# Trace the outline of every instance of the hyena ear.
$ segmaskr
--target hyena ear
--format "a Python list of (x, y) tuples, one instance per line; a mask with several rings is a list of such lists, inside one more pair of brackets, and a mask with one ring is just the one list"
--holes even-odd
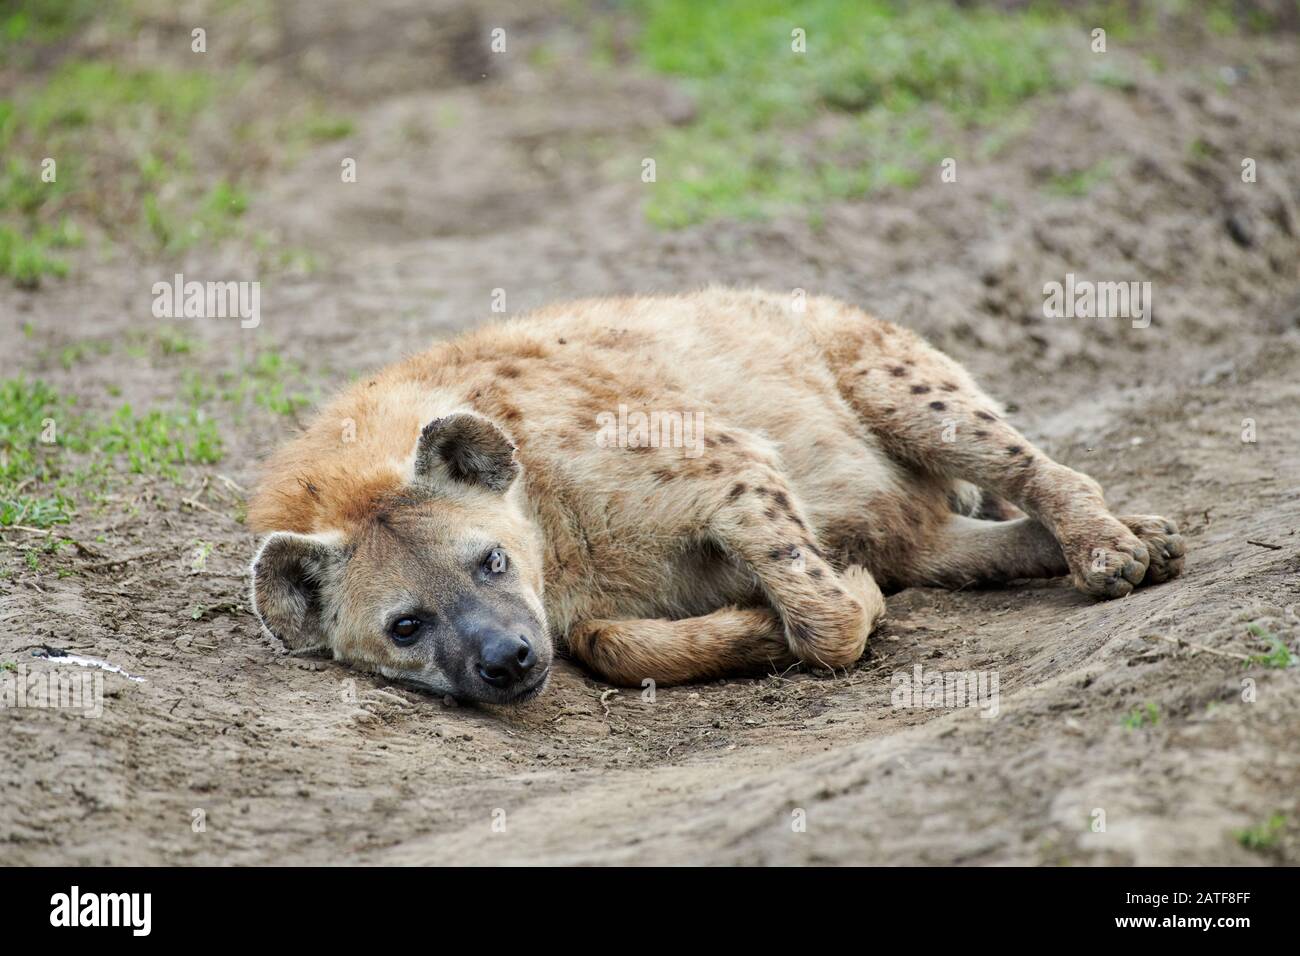
[(322, 591), (340, 554), (340, 548), (319, 536), (311, 536), (287, 532), (275, 532), (265, 539), (252, 563), (252, 601), (255, 613), (267, 631), (293, 651), (325, 646), (329, 642), (324, 628)]
[(503, 432), (487, 419), (472, 413), (457, 413), (432, 421), (423, 428), (417, 444), (415, 456), (415, 473), (417, 480), (434, 487), (446, 481), (478, 486), (497, 492), (504, 492), (519, 474), (519, 467), (514, 458), (515, 447)]

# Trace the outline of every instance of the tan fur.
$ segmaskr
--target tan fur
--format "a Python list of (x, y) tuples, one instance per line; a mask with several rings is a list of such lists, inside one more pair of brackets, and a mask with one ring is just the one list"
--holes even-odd
[[(481, 328), (359, 381), (327, 405), (304, 433), (273, 456), (249, 513), (256, 531), (332, 535), (345, 542), (371, 541), (377, 515), (413, 508), (446, 512), (442, 524), (492, 525), (531, 561), (526, 584), (543, 605), (550, 633), (596, 672), (618, 683), (676, 682), (793, 664), (839, 667), (856, 661), (884, 607), (879, 589), (933, 583), (950, 586), (1070, 572), (1082, 591), (1118, 597), (1143, 580), (1172, 578), (1182, 568), (1182, 541), (1165, 518), (1113, 518), (1094, 481), (1050, 460), (1015, 431), (962, 368), (911, 333), (833, 300), (812, 297), (799, 312), (787, 296), (713, 289), (692, 295), (586, 301), (549, 307), (522, 318)], [(451, 489), (409, 502), (413, 453), (422, 426), (459, 410), (487, 418), (514, 444), (523, 476), (500, 497)], [(703, 414), (702, 443), (692, 447), (603, 447), (600, 415), (617, 415), (621, 404), (631, 411)], [(399, 671), (383, 633), (365, 631), (366, 614), (353, 609), (347, 635), (320, 635), (340, 658)], [(370, 580), (349, 601), (378, 601), (386, 586), (384, 553), (350, 555), (351, 580)], [(979, 512), (1017, 515), (1027, 515), (1003, 524), (964, 516)]]

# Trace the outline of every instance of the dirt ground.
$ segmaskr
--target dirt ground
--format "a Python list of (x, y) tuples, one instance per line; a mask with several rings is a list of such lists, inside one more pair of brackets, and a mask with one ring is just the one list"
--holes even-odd
[[(258, 171), (250, 221), (313, 253), (319, 268), (265, 278), (260, 328), (214, 319), (184, 324), (201, 346), (191, 357), (124, 354), (130, 335), (171, 323), (151, 317), (149, 287), (173, 274), (250, 277), (251, 249), (238, 242), (189, 252), (178, 262), (85, 251), (71, 275), (30, 292), (0, 285), (0, 376), (40, 377), (92, 408), (165, 405), (181, 391), (185, 369), (228, 370), (264, 347), (295, 361), (322, 392), (435, 339), (489, 319), (492, 289), (505, 288), (510, 313), (573, 296), (683, 290), (712, 282), (834, 294), (922, 332), (969, 366), (1049, 454), (1101, 480), (1117, 513), (1162, 513), (1181, 523), (1190, 547), (1183, 578), (1115, 602), (1093, 603), (1059, 580), (961, 594), (918, 588), (893, 595), (866, 657), (847, 674), (799, 672), (686, 687), (614, 692), (562, 661), (546, 695), (517, 711), (457, 706), (324, 661), (292, 657), (260, 632), (247, 607), (246, 567), (255, 542), (239, 520), (259, 459), (293, 430), (295, 416), (215, 408), (227, 454), (218, 465), (185, 469), (181, 479), (126, 478), (109, 508), (82, 512), (65, 531), (95, 553), (66, 548), (33, 571), (22, 560), (34, 537), (6, 530), (0, 596), (0, 659), (50, 669), (30, 651), (45, 644), (113, 662), (143, 682), (108, 673), (102, 718), (56, 710), (1, 708), (0, 857), (10, 864), (513, 863), (1259, 864), (1300, 862), (1300, 669), (1241, 660), (1266, 651), (1261, 630), (1300, 651), (1300, 70), (1295, 37), (1223, 37), (1177, 54), (1161, 74), (1138, 69), (1130, 87), (1088, 84), (1037, 101), (1026, 126), (996, 159), (959, 158), (959, 178), (831, 205), (817, 225), (798, 217), (660, 231), (645, 222), (640, 164), (664, 126), (690, 120), (692, 105), (680, 89), (625, 62), (595, 71), (572, 22), (560, 15), (489, 10), (467, 26), (454, 4), (371, 3), (393, 25), (381, 61), (366, 85), (310, 68), (361, 43), (344, 18), (350, 2), (292, 4), (267, 48), (292, 40), (293, 68), (268, 54), (259, 68), (260, 97), (287, 96), (311, 84), (357, 120), (347, 137)], [(1154, 321), (1043, 318), (1043, 285), (1071, 273), (1152, 281)], [(1000, 712), (893, 707), (891, 676), (925, 670), (996, 672)], [(447, 31), (406, 29), (403, 17), (470, 32), (501, 21), (518, 41), (513, 55), (435, 55)], [(1107, 161), (1113, 173), (1084, 196), (1054, 194), (1044, 183)], [(563, 55), (543, 70), (525, 54), (543, 40)], [(71, 366), (56, 359), (63, 347), (100, 342)], [(339, 183), (340, 157), (358, 157), (358, 182)], [(1257, 160), (1257, 182), (1241, 182), (1241, 158)], [(213, 546), (196, 567), (196, 542)]]

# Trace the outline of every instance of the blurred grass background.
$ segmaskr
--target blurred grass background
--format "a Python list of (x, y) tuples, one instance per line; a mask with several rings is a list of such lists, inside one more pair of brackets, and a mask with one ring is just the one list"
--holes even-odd
[[(629, 69), (659, 72), (679, 82), (694, 102), (693, 122), (663, 129), (649, 148), (661, 165), (672, 170), (645, 205), (651, 223), (673, 229), (713, 219), (756, 218), (798, 209), (815, 221), (820, 204), (911, 184), (960, 143), (985, 158), (1019, 127), (1021, 107), (1040, 95), (1089, 81), (1123, 86), (1127, 77), (1108, 59), (1088, 60), (1089, 29), (1105, 23), (1109, 42), (1169, 29), (1223, 33), (1296, 29), (1300, 7), (1294, 0), (1247, 4), (1238, 0), (1071, 3), (971, 3), (816, 0), (622, 0), (603, 3), (571, 0), (554, 10), (587, 38), (585, 55), (594, 71), (612, 68), (615, 37), (631, 32)], [(254, 115), (227, 108), (247, 91), (253, 70), (276, 66), (274, 54), (250, 63), (223, 57), (140, 56), (130, 41), (140, 26), (176, 12), (156, 0), (0, 0), (0, 275), (27, 289), (69, 273), (66, 252), (84, 243), (88, 231), (138, 254), (167, 255), (238, 234), (264, 143), (295, 144), (300, 149), (350, 135), (354, 124), (301, 90), (302, 103), (265, 102)], [(229, 22), (275, 24), (278, 5), (267, 0), (217, 0), (186, 6), (182, 21), (206, 24), (229, 47)], [(194, 128), (203, 120), (222, 127), (224, 150), (204, 157), (204, 175), (196, 175)], [(257, 236), (242, 236), (282, 261), (295, 255)], [(57, 181), (40, 180), (44, 158), (57, 159)], [(793, 50), (795, 28), (804, 32), (804, 52)], [(541, 64), (554, 55), (538, 48), (532, 55)]]

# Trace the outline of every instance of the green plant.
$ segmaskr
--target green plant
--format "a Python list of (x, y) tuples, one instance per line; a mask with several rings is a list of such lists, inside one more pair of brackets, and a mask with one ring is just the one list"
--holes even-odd
[(1148, 702), (1136, 708), (1123, 719), (1123, 725), (1126, 729), (1133, 730), (1156, 725), (1159, 721), (1160, 717), (1158, 705), (1152, 702)]
[(1254, 636), (1265, 642), (1269, 647), (1269, 653), (1253, 654), (1247, 663), (1259, 664), (1269, 668), (1285, 668), (1296, 666), (1299, 659), (1281, 639), (1260, 625), (1252, 623), (1246, 629)]
[(1271, 815), (1269, 819), (1258, 825), (1242, 829), (1235, 832), (1236, 839), (1246, 849), (1256, 851), (1267, 851), (1277, 845), (1285, 829), (1287, 821), (1285, 814), (1278, 812)]

